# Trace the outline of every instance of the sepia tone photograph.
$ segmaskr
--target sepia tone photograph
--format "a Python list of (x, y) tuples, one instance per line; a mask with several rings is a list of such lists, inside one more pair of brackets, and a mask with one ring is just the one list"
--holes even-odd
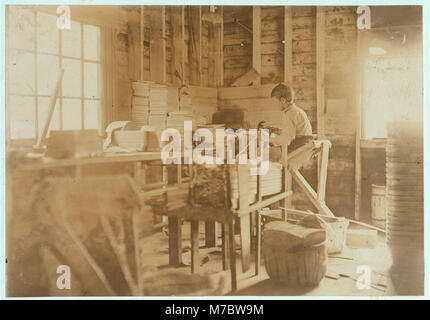
[(424, 296), (425, 278), (424, 253), (423, 87), (423, 6), (389, 6), (374, 6), (239, 5), (65, 5), (5, 5), (5, 139), (6, 297), (190, 297), (213, 296), (269, 297)]

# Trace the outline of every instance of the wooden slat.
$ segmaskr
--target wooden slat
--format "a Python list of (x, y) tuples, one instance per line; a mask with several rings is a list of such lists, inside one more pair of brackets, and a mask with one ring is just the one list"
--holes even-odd
[(199, 222), (196, 220), (191, 220), (190, 225), (191, 223), (191, 272), (194, 273), (198, 273), (200, 268), (199, 249)]
[(144, 65), (144, 59), (145, 61), (144, 54), (144, 5), (140, 6), (140, 18), (139, 16), (140, 22), (140, 80), (143, 81), (144, 81), (145, 78), (144, 75), (145, 70)]
[(292, 12), (291, 7), (287, 6), (284, 9), (284, 67), (284, 81), (292, 85), (293, 83), (293, 76), (292, 72), (293, 68), (293, 50), (292, 45), (293, 41), (292, 40), (293, 36), (292, 27)]
[[(173, 59), (172, 64), (173, 68), (172, 73), (173, 82), (176, 86), (181, 87), (184, 81), (185, 48), (184, 37), (185, 28), (184, 17), (184, 6), (173, 6), (171, 9), (172, 16), (171, 17), (172, 31), (173, 35), (172, 58)], [(175, 75), (178, 73), (179, 77)]]
[(295, 170), (290, 170), (293, 178), (297, 182), (308, 198), (312, 203), (318, 210), (319, 212), (329, 216), (334, 216), (334, 215), (331, 211), (325, 204), (318, 201), (317, 198), (317, 194), (312, 188), (306, 180), (297, 169), (293, 169)]
[(357, 68), (357, 81), (356, 88), (357, 88), (356, 95), (356, 129), (355, 152), (355, 189), (354, 212), (354, 218), (359, 221), (360, 215), (361, 191), (362, 168), (361, 170), (361, 147), (362, 125), (362, 113), (363, 105), (362, 101), (363, 91), (362, 93), (363, 87), (362, 81), (363, 73), (362, 74), (363, 67), (363, 63), (361, 58), (361, 33), (358, 33), (357, 38), (357, 57), (358, 61)]
[(154, 6), (152, 11), (151, 18), (152, 34), (150, 46), (150, 77), (152, 81), (159, 83), (166, 83), (166, 59), (165, 36), (165, 6)]
[(322, 144), (322, 149), (320, 159), (320, 173), (318, 181), (317, 197), (318, 201), (323, 202), (325, 202), (325, 196), (327, 177), (328, 162), (329, 152), (329, 148), (330, 146), (328, 141)]
[(182, 263), (182, 234), (181, 219), (176, 217), (168, 217), (169, 243), (169, 264), (173, 266), (180, 266)]
[(188, 14), (189, 36), (189, 49), (190, 75), (190, 84), (199, 86), (201, 83), (201, 6), (187, 6)]
[[(255, 5), (253, 8), (253, 43), (252, 41), (253, 47), (253, 52), (252, 67), (256, 70), (258, 74), (261, 74), (261, 7)], [(261, 78), (259, 77), (253, 81), (253, 85), (261, 85)]]

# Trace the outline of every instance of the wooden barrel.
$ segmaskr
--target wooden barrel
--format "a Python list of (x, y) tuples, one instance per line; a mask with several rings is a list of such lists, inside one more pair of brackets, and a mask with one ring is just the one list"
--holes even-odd
[(372, 224), (381, 228), (385, 228), (386, 224), (386, 216), (387, 216), (386, 212), (387, 208), (386, 201), (386, 186), (380, 186), (372, 184), (371, 210)]
[(391, 270), (393, 282), (399, 294), (411, 294), (416, 295), (423, 294), (424, 276), (424, 203), (423, 158), (423, 138), (422, 123), (416, 122), (394, 122), (388, 124), (387, 129), (388, 137), (386, 151), (386, 188), (387, 194), (386, 198), (387, 208), (387, 241), (391, 251), (393, 263)]

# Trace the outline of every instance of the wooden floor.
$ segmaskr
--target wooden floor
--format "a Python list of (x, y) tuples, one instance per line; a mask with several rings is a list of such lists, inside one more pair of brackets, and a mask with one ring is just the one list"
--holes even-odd
[[(166, 295), (170, 296), (195, 295), (224, 295), (247, 296), (366, 296), (372, 297), (397, 295), (388, 272), (391, 265), (391, 257), (384, 238), (380, 238), (376, 247), (372, 249), (357, 249), (345, 248), (338, 257), (330, 256), (328, 263), (328, 274), (341, 274), (341, 278), (335, 279), (324, 277), (318, 286), (311, 288), (290, 288), (277, 284), (270, 280), (265, 270), (263, 260), (259, 276), (254, 275), (254, 266), (246, 273), (241, 273), (240, 258), (240, 248), (237, 252), (238, 289), (235, 293), (231, 292), (229, 272), (222, 272), (221, 249), (221, 243), (220, 238), (217, 248), (204, 248), (204, 225), (200, 224), (200, 252), (201, 270), (199, 275), (191, 275), (190, 234), (190, 225), (186, 222), (183, 226), (183, 266), (178, 268), (168, 267), (168, 238), (165, 232), (159, 232), (143, 239), (142, 244), (142, 260), (144, 267), (144, 275), (146, 286), (145, 295)], [(364, 274), (356, 269), (363, 265), (369, 267), (371, 271), (371, 289), (359, 289), (356, 280)], [(215, 288), (209, 288), (206, 275), (210, 278), (216, 278)], [(236, 240), (239, 247), (239, 237)], [(156, 289), (159, 285), (163, 289)]]

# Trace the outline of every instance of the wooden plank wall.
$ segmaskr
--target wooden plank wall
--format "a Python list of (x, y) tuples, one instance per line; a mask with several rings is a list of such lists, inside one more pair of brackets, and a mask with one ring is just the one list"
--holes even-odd
[[(132, 40), (131, 31), (133, 29), (134, 21), (133, 13), (121, 7), (118, 11), (118, 16), (116, 25), (113, 29), (113, 49), (114, 62), (112, 67), (114, 71), (113, 74), (114, 80), (116, 84), (116, 95), (113, 100), (113, 120), (125, 120), (129, 119), (131, 112), (131, 97), (132, 93), (131, 84), (131, 78), (134, 74), (130, 74), (130, 70), (129, 66), (130, 60), (129, 52), (134, 49), (129, 40)], [(132, 28), (129, 27), (129, 19), (131, 22)]]
[(224, 19), (223, 24), (224, 30), (223, 34), (224, 70), (224, 86), (228, 87), (235, 79), (244, 74), (252, 67), (252, 7), (248, 6), (223, 6), (223, 15)]
[[(326, 203), (336, 215), (354, 217), (354, 192), (355, 122), (355, 97), (354, 84), (356, 71), (354, 65), (356, 46), (356, 20), (355, 7), (332, 7), (324, 7), (325, 23), (323, 31), (325, 35), (325, 60), (323, 80), (324, 86), (324, 136), (332, 142), (327, 181)], [(253, 127), (262, 119), (274, 121), (279, 118), (279, 111), (273, 109), (269, 96), (274, 84), (282, 82), (284, 78), (284, 7), (261, 7), (261, 54), (262, 68), (261, 87), (233, 88), (225, 88), (220, 91), (221, 107), (238, 107), (247, 110), (248, 120)], [(317, 134), (316, 59), (316, 7), (306, 6), (295, 6), (291, 8), (292, 14), (292, 81), (296, 96), (296, 104), (306, 111), (312, 125), (313, 133)], [(241, 41), (251, 41), (252, 37), (246, 38), (246, 30), (228, 21), (241, 14), (241, 19), (252, 22), (252, 10), (224, 7), (224, 86), (228, 87), (234, 79), (244, 74), (252, 65), (252, 47), (240, 46)], [(297, 185), (292, 184), (295, 192), (292, 198), (293, 205), (300, 209), (314, 209), (302, 192), (297, 192)], [(302, 169), (303, 174), (314, 188), (317, 184), (317, 169), (316, 162), (311, 162)]]
[(325, 135), (331, 141), (333, 146), (330, 151), (329, 169), (327, 181), (327, 205), (338, 215), (354, 217), (355, 169), (356, 99), (355, 83), (358, 64), (356, 57), (357, 34), (356, 23), (357, 17), (355, 11), (356, 7), (337, 7), (326, 7), (326, 54), (325, 77), (325, 96), (326, 104), (325, 127)]
[[(355, 84), (356, 67), (355, 60), (357, 38), (355, 7), (335, 7), (324, 7), (325, 25), (324, 106), (324, 136), (333, 143), (330, 154), (326, 202), (336, 215), (352, 217), (354, 212), (355, 118), (356, 109)], [(274, 84), (284, 81), (284, 53), (286, 49), (292, 56), (292, 81), (296, 94), (296, 103), (307, 113), (315, 134), (317, 127), (316, 100), (316, 8), (308, 6), (291, 6), (292, 24), (292, 48), (287, 48), (284, 43), (285, 30), (284, 7), (276, 6), (262, 6), (260, 13), (261, 86), (245, 88), (226, 88), (220, 91), (220, 106), (225, 107), (240, 107), (246, 109), (248, 119), (253, 126), (261, 119), (275, 120), (279, 118), (279, 111), (273, 109), (269, 96)], [(249, 6), (226, 6), (222, 8), (224, 21), (222, 27), (215, 29), (205, 21), (195, 21), (196, 15), (200, 17), (204, 12), (208, 12), (208, 7), (185, 7), (183, 11), (184, 57), (184, 67), (181, 75), (185, 84), (208, 86), (218, 86), (223, 82), (223, 87), (229, 87), (234, 80), (245, 73), (252, 67), (253, 59), (253, 9)], [(130, 82), (136, 78), (151, 79), (151, 47), (154, 35), (150, 21), (153, 14), (159, 14), (159, 7), (144, 6), (143, 21), (144, 46), (142, 60), (136, 46), (141, 41), (136, 22), (140, 11), (119, 10), (118, 26), (114, 28), (113, 42), (114, 73), (118, 75), (116, 80), (115, 107), (113, 111), (113, 119), (129, 119), (131, 93)], [(182, 11), (173, 11), (171, 7), (166, 7), (164, 16), (165, 28), (165, 49), (166, 83), (178, 84), (174, 78), (173, 39), (172, 15)], [(295, 192), (292, 204), (301, 209), (312, 209), (308, 202), (300, 192)], [(311, 164), (304, 168), (303, 173), (312, 185), (316, 188), (316, 164)], [(210, 69), (217, 57), (222, 57), (221, 70)], [(217, 48), (212, 46), (214, 42), (222, 44), (222, 55)], [(191, 38), (201, 43), (190, 48)], [(222, 75), (222, 79), (217, 81), (212, 79), (214, 74)], [(143, 77), (139, 72), (143, 60)], [(218, 31), (219, 39), (213, 40)], [(200, 72), (196, 78), (196, 69)]]
[(266, 6), (261, 8), (261, 84), (281, 83), (284, 79), (284, 49), (283, 45), (284, 33), (284, 7), (280, 6)]

